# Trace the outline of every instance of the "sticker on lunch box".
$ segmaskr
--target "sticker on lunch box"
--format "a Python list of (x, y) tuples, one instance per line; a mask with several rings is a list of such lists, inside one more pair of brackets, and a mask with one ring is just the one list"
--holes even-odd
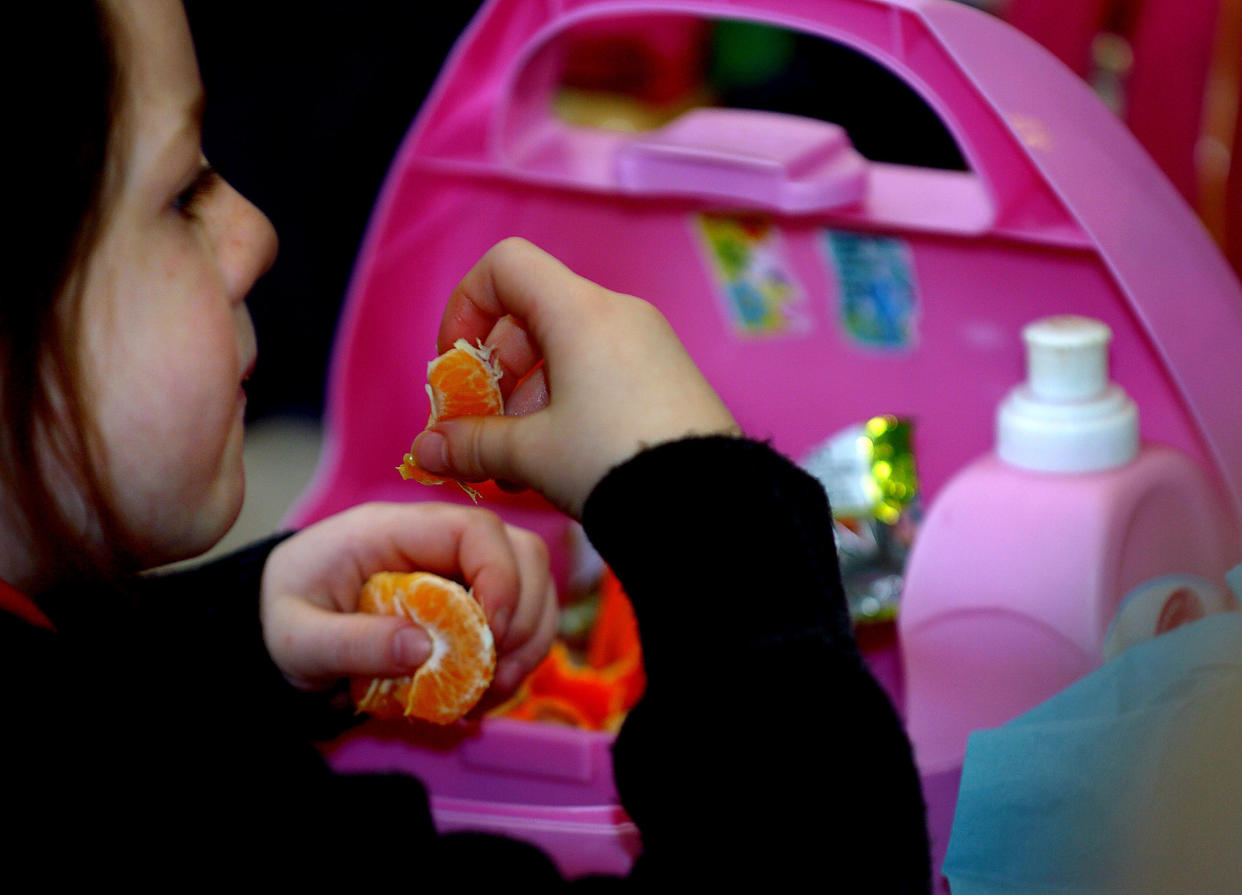
[(909, 249), (905, 241), (892, 237), (827, 230), (824, 241), (834, 269), (839, 289), (839, 318), (848, 337), (859, 344), (882, 349), (909, 349), (915, 344), (917, 320), (919, 307)]
[(781, 244), (778, 231), (769, 218), (755, 214), (725, 214), (704, 212), (694, 215), (694, 227), (702, 240), (727, 313), (735, 330), (745, 335), (770, 335), (806, 330), (808, 323), (803, 293), (793, 276)]

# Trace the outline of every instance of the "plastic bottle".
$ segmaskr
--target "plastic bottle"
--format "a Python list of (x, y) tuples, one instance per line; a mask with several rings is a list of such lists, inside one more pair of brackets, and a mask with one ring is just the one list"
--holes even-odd
[(1138, 410), (1123, 389), (1109, 381), (1107, 351), (1112, 332), (1101, 321), (1062, 315), (1037, 321), (1022, 330), (1027, 352), (1027, 381), (1012, 389), (997, 411), (997, 449), (961, 470), (936, 496), (920, 529), (907, 566), (898, 623), (904, 665), (907, 725), (921, 769), (926, 775), (959, 767), (970, 731), (1002, 724), (1046, 699), (1098, 666), (1111, 652), (1201, 615), (1233, 607), (1223, 575), (1237, 560), (1238, 532), (1219, 490), (1191, 457), (1167, 447), (1139, 444)]

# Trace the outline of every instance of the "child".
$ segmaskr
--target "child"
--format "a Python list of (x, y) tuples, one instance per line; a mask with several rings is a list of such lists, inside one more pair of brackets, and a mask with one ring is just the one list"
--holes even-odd
[[(182, 8), (170, 0), (106, 0), (48, 11), (26, 10), (12, 31), (36, 38), (47, 79), (36, 77), (25, 119), (30, 168), (65, 175), (26, 178), (55, 194), (32, 228), (49, 263), (23, 263), (23, 291), (7, 294), (4, 309), (4, 509), (0, 574), (7, 581), (0, 627), (6, 706), (2, 752), (8, 866), (93, 880), (109, 865), (170, 883), (192, 869), (247, 870), (254, 856), (282, 869), (344, 869), (424, 883), (442, 877), (472, 884), (559, 880), (546, 857), (517, 843), (466, 835), (435, 837), (422, 786), (407, 777), (333, 777), (310, 745), (347, 724), (330, 706), (344, 676), (406, 673), (426, 656), (426, 637), (402, 620), (352, 615), (359, 586), (373, 570), (425, 568), (459, 577), (474, 588), (501, 646), (496, 691), (510, 691), (548, 648), (555, 623), (555, 598), (543, 545), (486, 511), (439, 505), (365, 506), (187, 573), (139, 575), (142, 570), (204, 551), (230, 527), (241, 501), (242, 387), (256, 356), (244, 295), (275, 254), (275, 237), (265, 219), (203, 162), (197, 141), (201, 91)], [(660, 315), (644, 303), (585, 282), (530, 245), (510, 240), (488, 253), (449, 299), (439, 341), (480, 337), (496, 347), (515, 417), (445, 422), (417, 440), (418, 460), (429, 470), (535, 488), (583, 523), (636, 602), (649, 688), (617, 738), (617, 786), (644, 839), (632, 879), (821, 881), (841, 891), (928, 891), (927, 844), (917, 777), (900, 723), (851, 642), (824, 493), (811, 479), (763, 445), (746, 440)], [(693, 484), (729, 480), (728, 491)], [(513, 384), (542, 359), (544, 370)]]
[[(485, 609), (500, 654), (492, 699), (505, 698), (546, 652), (556, 628), (556, 597), (544, 546), (534, 535), (506, 526), (491, 512), (443, 505), (367, 506), (193, 574), (135, 578), (137, 572), (202, 553), (229, 530), (242, 504), (244, 384), (257, 359), (245, 294), (275, 258), (276, 239), (268, 220), (205, 164), (198, 141), (203, 95), (183, 11), (177, 2), (121, 1), (26, 8), (7, 27), (40, 43), (34, 78), (13, 115), (19, 156), (11, 166), (36, 252), (21, 259), (3, 305), (4, 512), (0, 520), (0, 577), (4, 580), (0, 651), (7, 673), (6, 800), (12, 818), (68, 799), (102, 810), (108, 795), (187, 798), (187, 766), (206, 797), (228, 772), (244, 780), (248, 763), (268, 774), (262, 751), (276, 758), (294, 732), (312, 760), (307, 733), (290, 719), (304, 708), (298, 692), (331, 689), (346, 675), (407, 675), (424, 661), (431, 647), (423, 630), (402, 619), (352, 614), (362, 582), (374, 571), (422, 568), (465, 579)], [(209, 754), (220, 771), (204, 774), (197, 758)]]

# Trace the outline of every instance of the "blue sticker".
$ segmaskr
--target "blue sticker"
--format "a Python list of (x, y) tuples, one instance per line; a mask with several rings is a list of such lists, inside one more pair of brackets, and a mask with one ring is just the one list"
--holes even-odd
[(882, 349), (909, 349), (915, 344), (918, 309), (910, 251), (905, 241), (898, 238), (829, 230), (825, 232), (825, 241), (837, 275), (840, 298), (839, 317), (846, 334), (859, 344)]

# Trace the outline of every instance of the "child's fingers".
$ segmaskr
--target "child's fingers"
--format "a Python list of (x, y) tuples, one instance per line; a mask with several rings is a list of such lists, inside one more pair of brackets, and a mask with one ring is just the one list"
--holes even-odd
[(520, 558), (506, 526), (497, 515), (489, 511), (474, 509), (470, 523), (463, 529), (459, 546), (459, 564), (464, 578), (483, 610), (497, 643), (503, 642), (515, 614), (518, 610), (522, 593), (525, 557)]
[(517, 559), (520, 581), (520, 595), (507, 631), (497, 642), (497, 649), (500, 654), (511, 652), (528, 642), (534, 635), (544, 614), (547, 605), (557, 606), (556, 590), (550, 569), (548, 548), (542, 538), (531, 532), (511, 526), (506, 526)]
[(497, 320), (483, 342), (485, 346), (493, 348), (493, 359), (500, 367), (502, 374), (499, 385), (507, 407), (514, 388), (542, 359), (536, 347), (526, 332), (509, 314)]
[[(435, 503), (415, 504), (372, 504), (358, 506), (311, 526), (277, 546), (268, 559), (263, 578), (262, 616), (265, 638), (274, 657), (287, 653), (283, 641), (291, 626), (314, 616), (293, 615), (288, 607), (302, 603), (336, 615), (355, 611), (359, 592), (373, 572), (426, 570), (472, 585), (489, 618), (506, 607), (515, 607), (519, 596), (519, 567), (507, 529), (497, 514), (477, 508)], [(302, 670), (280, 665), (290, 675), (303, 675)], [(506, 624), (496, 626), (503, 635)], [(312, 629), (303, 627), (298, 635)]]
[[(497, 302), (487, 300), (488, 293), (479, 293), (478, 288), (466, 283), (474, 274), (473, 268), (451, 293), (442, 316), (436, 342), (437, 355), (450, 350), (458, 339), (464, 339), (472, 345), (487, 338), (499, 319), (506, 315)], [(476, 269), (482, 262), (476, 263)]]
[(341, 543), (350, 546), (344, 559), (352, 560), (360, 570), (362, 583), (375, 571), (427, 571), (457, 579), (476, 589), (485, 610), (494, 611), (502, 603), (515, 603), (518, 590), (518, 564), (504, 523), (496, 514), (483, 508), (441, 503), (419, 504), (372, 504), (365, 507), (370, 512), (358, 521), (368, 523), (354, 530), (354, 537)]
[(550, 397), (545, 369), (541, 366), (534, 369), (526, 379), (516, 386), (506, 399), (505, 414), (509, 416), (525, 416), (542, 409), (548, 405)]
[(399, 676), (413, 673), (431, 654), (431, 641), (423, 630), (403, 619), (387, 616), (334, 612), (297, 599), (284, 603), (280, 626), (282, 635), (273, 648), (273, 659), (286, 673), (294, 685), (306, 689), (318, 688), (344, 676)]
[(556, 351), (560, 333), (573, 330), (572, 321), (580, 311), (578, 307), (583, 291), (600, 291), (600, 287), (576, 275), (558, 260), (525, 240), (511, 237), (492, 247), (462, 279), (449, 297), (437, 339), (437, 350), (442, 353), (450, 348), (457, 338), (484, 339), (500, 318), (511, 314), (545, 354)]
[(556, 636), (559, 614), (557, 603), (553, 600), (543, 605), (543, 612), (531, 637), (515, 650), (499, 657), (492, 687), (500, 695), (506, 697), (514, 693), (522, 681), (539, 663), (547, 653)]
[(493, 247), (462, 280), (450, 298), (440, 330), (440, 346), (483, 329), (502, 347), (505, 367), (517, 373), (537, 358), (544, 364), (509, 392), (505, 417), (448, 419), (431, 427), (414, 441), (413, 453), (420, 467), (431, 474), (468, 481), (494, 479), (534, 488), (573, 517), (592, 488), (607, 471), (645, 446), (692, 434), (736, 432), (736, 422), (694, 364), (669, 323), (653, 305), (638, 298), (613, 292), (578, 276), (554, 258), (521, 239), (509, 239)]
[[(294, 593), (325, 608), (349, 613), (356, 608), (358, 595), (367, 578), (374, 572), (425, 570), (452, 577), (461, 574), (459, 554), (464, 531), (472, 524), (479, 524), (470, 508), (452, 504), (430, 502), (417, 504), (377, 503), (361, 504), (313, 524), (277, 546), (267, 561), (263, 587), (273, 593)], [(496, 520), (496, 537), (503, 540), (503, 531)]]
[(411, 448), (420, 468), (431, 474), (468, 481), (503, 480), (518, 485), (531, 486), (537, 484), (528, 480), (519, 465), (522, 453), (514, 449), (514, 428), (527, 421), (507, 416), (493, 417), (464, 417), (437, 423), (418, 435)]

